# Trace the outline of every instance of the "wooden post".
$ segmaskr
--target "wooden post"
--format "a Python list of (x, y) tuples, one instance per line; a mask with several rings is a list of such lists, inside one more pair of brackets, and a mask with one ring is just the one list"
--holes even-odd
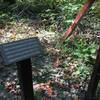
[(22, 95), (24, 100), (35, 100), (34, 97), (33, 89), (33, 85), (32, 82), (33, 84), (32, 79), (32, 72), (31, 59), (25, 59), (27, 60), (20, 61), (16, 63), (17, 65), (18, 71), (18, 75), (20, 84), (22, 91)]
[(89, 83), (87, 92), (86, 96), (84, 100), (97, 100), (95, 99), (97, 87), (100, 79), (100, 47), (97, 53), (96, 62), (92, 73), (91, 78)]

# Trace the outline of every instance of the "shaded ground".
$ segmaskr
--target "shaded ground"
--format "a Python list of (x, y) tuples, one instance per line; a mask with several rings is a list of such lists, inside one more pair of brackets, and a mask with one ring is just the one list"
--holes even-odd
[[(4, 28), (1, 29), (1, 43), (5, 43), (6, 42), (20, 39), (25, 38), (31, 37), (38, 36), (42, 44), (45, 49), (44, 50), (45, 52), (43, 57), (38, 57), (36, 61), (32, 60), (33, 70), (32, 72), (33, 76), (33, 86), (37, 100), (79, 100), (83, 100), (85, 94), (87, 89), (87, 86), (89, 78), (89, 74), (85, 74), (87, 75), (84, 77), (80, 76), (78, 72), (76, 72), (76, 67), (80, 62), (80, 64), (83, 62), (75, 60), (73, 58), (68, 55), (63, 59), (62, 58), (62, 63), (64, 63), (65, 67), (60, 64), (59, 68), (54, 66), (54, 61), (56, 57), (56, 53), (60, 51), (54, 47), (55, 43), (54, 41), (55, 35), (56, 34), (52, 32), (48, 32), (44, 30), (38, 29), (36, 30), (34, 27), (34, 19), (33, 21), (33, 25), (29, 26), (30, 22), (32, 21), (28, 21), (29, 23), (25, 23), (22, 21), (14, 23), (15, 24), (8, 25)], [(3, 67), (0, 70), (0, 100), (21, 100), (21, 93), (20, 88), (17, 77), (17, 73), (16, 69), (17, 69), (15, 65), (11, 65), (13, 66)], [(98, 98), (100, 96), (99, 94)], [(59, 59), (58, 62), (59, 64)]]
[[(45, 98), (47, 98), (51, 100), (72, 100), (73, 97), (74, 99), (74, 100), (78, 100), (77, 99), (74, 98), (81, 98), (80, 100), (82, 100), (83, 96), (85, 92), (86, 82), (86, 80), (78, 79), (78, 77), (74, 78), (76, 79), (71, 79), (70, 74), (70, 73), (65, 72), (65, 68), (54, 68), (52, 67), (52, 63), (50, 59), (51, 58), (44, 58), (44, 60), (38, 59), (37, 61), (33, 67), (33, 84), (34, 90), (36, 93), (36, 98), (37, 96), (39, 100)], [(4, 67), (1, 71), (0, 76), (0, 82), (2, 86), (0, 88), (3, 88), (0, 91), (0, 96), (2, 99), (3, 100), (21, 100), (20, 97), (20, 90), (18, 82), (17, 75), (16, 66), (9, 67), (5, 68)], [(66, 70), (67, 72), (67, 69)]]

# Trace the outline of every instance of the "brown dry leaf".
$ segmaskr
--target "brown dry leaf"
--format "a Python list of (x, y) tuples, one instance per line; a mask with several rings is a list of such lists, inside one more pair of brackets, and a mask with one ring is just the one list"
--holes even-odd
[(50, 81), (46, 83), (42, 83), (34, 85), (33, 84), (34, 89), (38, 89), (36, 90), (40, 89), (46, 91), (47, 91), (47, 92), (49, 96), (52, 95), (53, 92), (52, 87), (49, 86), (50, 82)]
[(43, 43), (48, 44), (49, 42), (46, 38), (42, 38)]
[(73, 72), (74, 69), (76, 64), (74, 64), (70, 63), (69, 66), (69, 71), (72, 72)]
[(70, 67), (68, 67), (64, 70), (64, 74), (68, 76), (72, 74), (76, 66), (75, 65), (75, 64), (70, 63), (69, 66)]
[(60, 50), (58, 49), (56, 49), (52, 47), (49, 47), (45, 50), (49, 53), (53, 53), (51, 54), (54, 55), (59, 54)]
[(0, 30), (0, 35), (4, 34), (3, 33), (3, 30), (1, 28)]
[(53, 66), (54, 68), (58, 68), (60, 65), (61, 64), (60, 61), (59, 57), (57, 57), (54, 59)]
[(32, 68), (32, 75), (36, 75), (40, 73), (40, 70), (36, 68)]
[(10, 37), (11, 39), (16, 40), (16, 33), (13, 33)]
[(7, 91), (11, 91), (13, 88), (13, 84), (9, 83), (11, 82), (6, 82), (5, 84), (5, 88)]

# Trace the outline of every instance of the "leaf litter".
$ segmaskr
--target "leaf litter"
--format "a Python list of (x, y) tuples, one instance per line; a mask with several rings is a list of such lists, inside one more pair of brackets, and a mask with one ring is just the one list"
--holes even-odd
[[(6, 27), (1, 27), (0, 30), (0, 43), (4, 43), (13, 41), (25, 38), (33, 37), (38, 36), (44, 48), (45, 53), (45, 57), (41, 58), (42, 59), (36, 58), (39, 60), (37, 60), (34, 65), (34, 59), (32, 60), (33, 62), (33, 69), (32, 73), (33, 77), (33, 86), (35, 93), (36, 97), (40, 100), (83, 100), (84, 97), (87, 89), (87, 85), (90, 77), (89, 76), (84, 78), (80, 77), (78, 73), (75, 73), (76, 69), (76, 67), (79, 63), (79, 62), (74, 60), (69, 56), (66, 57), (62, 59), (59, 55), (61, 55), (60, 52), (60, 50), (54, 47), (55, 34), (57, 33), (53, 32), (48, 32), (40, 28), (40, 23), (37, 21), (33, 21), (29, 20), (26, 22), (25, 22), (22, 20), (18, 22), (17, 21), (13, 23), (14, 22), (9, 22), (9, 25), (6, 25)], [(0, 99), (5, 100), (21, 100), (21, 92), (20, 87), (17, 76), (17, 69), (15, 65), (14, 65), (10, 67), (1, 67), (0, 84)]]

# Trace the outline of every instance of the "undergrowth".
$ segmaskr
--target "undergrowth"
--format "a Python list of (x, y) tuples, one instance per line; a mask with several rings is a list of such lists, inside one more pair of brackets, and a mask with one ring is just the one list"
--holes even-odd
[(92, 57), (92, 54), (95, 53), (96, 49), (96, 43), (92, 41), (90, 42), (85, 39), (86, 38), (81, 37), (77, 38), (79, 37), (75, 37), (73, 41), (72, 39), (67, 39), (62, 46), (63, 49), (65, 53), (71, 54), (71, 56), (72, 56), (76, 59), (80, 59), (80, 58), (84, 60), (86, 60), (88, 57)]
[(82, 37), (77, 37), (79, 36), (75, 37), (72, 41), (72, 39), (67, 39), (61, 47), (62, 51), (62, 55), (70, 56), (72, 59), (78, 61), (77, 64), (75, 74), (82, 76), (80, 77), (85, 77), (90, 74), (90, 72), (93, 67), (95, 63), (96, 50), (97, 46), (96, 42), (91, 42), (93, 41), (89, 42), (86, 38)]

